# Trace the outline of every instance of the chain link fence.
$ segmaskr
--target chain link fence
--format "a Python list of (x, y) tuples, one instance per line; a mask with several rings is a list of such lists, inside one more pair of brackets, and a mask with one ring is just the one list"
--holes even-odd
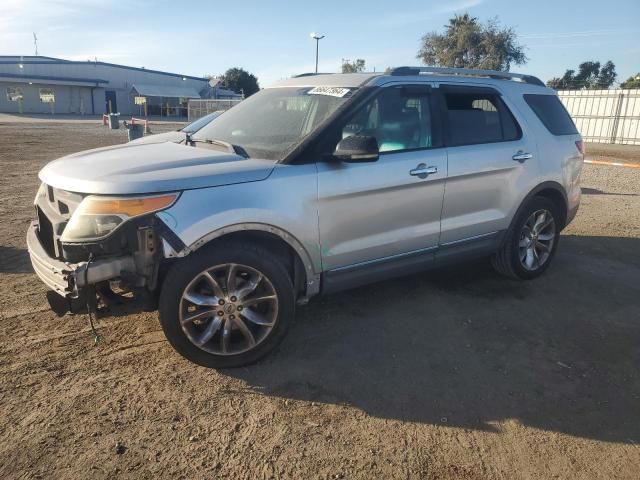
[(588, 142), (617, 144), (640, 145), (640, 89), (614, 89), (610, 90), (570, 90), (558, 91), (558, 95), (573, 119), (584, 140)]
[(202, 100), (189, 100), (188, 105), (188, 121), (191, 122), (196, 120), (210, 113), (221, 110), (227, 110), (241, 101), (240, 99), (204, 99)]

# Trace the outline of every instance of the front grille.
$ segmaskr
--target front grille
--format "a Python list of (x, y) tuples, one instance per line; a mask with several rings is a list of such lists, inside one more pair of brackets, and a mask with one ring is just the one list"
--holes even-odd
[(42, 246), (51, 258), (55, 258), (56, 256), (53, 225), (43, 212), (41, 208), (36, 206), (38, 221), (38, 237)]
[(46, 253), (52, 258), (62, 258), (63, 254), (60, 238), (67, 224), (75, 210), (77, 209), (83, 198), (82, 194), (67, 191), (55, 188), (48, 185), (44, 185), (45, 195), (39, 195), (36, 200), (36, 210), (39, 227), (37, 231), (37, 236)]

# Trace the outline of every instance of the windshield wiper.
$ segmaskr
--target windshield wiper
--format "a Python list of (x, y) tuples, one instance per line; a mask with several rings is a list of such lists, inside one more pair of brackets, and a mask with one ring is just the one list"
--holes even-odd
[(242, 146), (236, 145), (230, 143), (222, 140), (214, 139), (192, 139), (191, 135), (187, 134), (186, 140), (187, 144), (190, 144), (194, 146), (198, 143), (205, 143), (205, 144), (221, 146), (227, 149), (228, 153), (233, 153), (241, 156), (245, 158), (249, 158), (249, 156)]

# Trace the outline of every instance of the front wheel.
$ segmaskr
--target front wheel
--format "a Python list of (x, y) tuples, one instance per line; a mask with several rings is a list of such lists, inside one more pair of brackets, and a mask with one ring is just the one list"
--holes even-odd
[(281, 262), (267, 251), (252, 244), (222, 244), (195, 253), (175, 264), (168, 273), (162, 289), (159, 307), (160, 323), (169, 342), (185, 358), (202, 366), (214, 368), (237, 367), (253, 363), (271, 351), (283, 338), (294, 316), (295, 301), (291, 279)]
[(549, 199), (541, 197), (535, 197), (522, 209), (506, 236), (505, 241), (500, 250), (493, 255), (492, 262), (495, 269), (501, 274), (515, 278), (524, 279), (532, 279), (542, 274), (549, 266), (555, 254), (559, 240), (560, 230), (560, 217), (558, 207)]

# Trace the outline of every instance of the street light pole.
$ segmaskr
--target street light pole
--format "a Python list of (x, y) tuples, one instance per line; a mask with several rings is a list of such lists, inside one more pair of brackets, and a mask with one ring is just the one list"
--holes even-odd
[(316, 75), (318, 72), (318, 59), (319, 45), (319, 41), (325, 37), (324, 35), (320, 36), (315, 33), (310, 33), (311, 38), (312, 38), (316, 40), (316, 51), (315, 70)]

